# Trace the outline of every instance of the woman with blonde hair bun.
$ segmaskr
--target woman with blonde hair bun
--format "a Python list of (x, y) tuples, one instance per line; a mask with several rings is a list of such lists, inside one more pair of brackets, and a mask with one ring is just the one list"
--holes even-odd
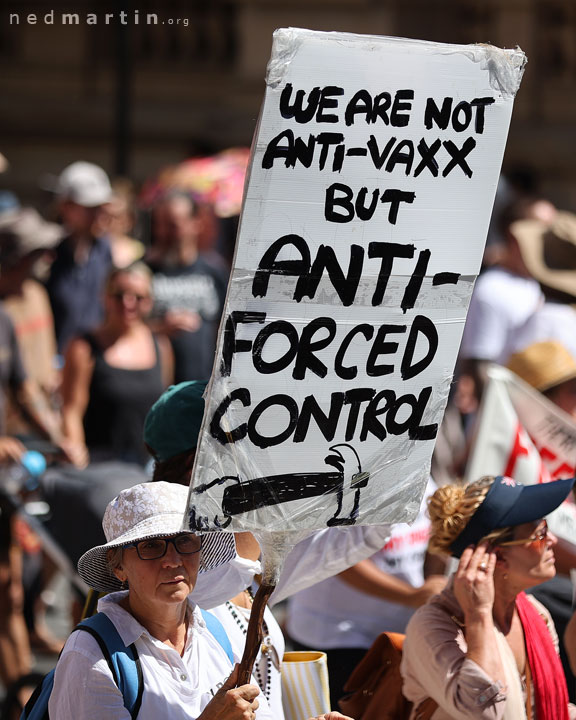
[(558, 639), (548, 611), (534, 598), (523, 591), (555, 576), (554, 548), (558, 540), (548, 529), (545, 517), (561, 504), (574, 485), (575, 478), (525, 487), (505, 476), (483, 478), (466, 486), (449, 486), (438, 489), (428, 502), (432, 526), (430, 551), (459, 558), (458, 567), (445, 590), (416, 612), (408, 625), (402, 661), (403, 692), (416, 708), (430, 697), (438, 704), (432, 720), (452, 720), (459, 718), (502, 720), (566, 720), (576, 717), (576, 707), (569, 704), (564, 676), (558, 655)]
[[(430, 552), (441, 555), (451, 555), (450, 546), (453, 541), (463, 530), (467, 522), (484, 500), (494, 480), (493, 476), (486, 476), (468, 485), (448, 485), (440, 488), (429, 498), (428, 509), (432, 525), (432, 533), (429, 545)], [(484, 539), (489, 542), (501, 535), (503, 530), (497, 529)]]

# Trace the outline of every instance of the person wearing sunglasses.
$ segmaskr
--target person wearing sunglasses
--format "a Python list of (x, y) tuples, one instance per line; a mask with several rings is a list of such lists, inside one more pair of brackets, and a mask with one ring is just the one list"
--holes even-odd
[[(508, 369), (537, 391), (542, 397), (576, 420), (576, 360), (568, 346), (563, 344), (567, 336), (563, 336), (563, 343), (551, 338), (559, 327), (550, 322), (544, 323), (543, 318), (548, 316), (542, 311), (542, 318), (527, 325), (516, 341), (518, 347), (522, 348), (510, 356), (507, 363)], [(570, 577), (571, 571), (576, 566), (576, 549), (574, 544), (569, 541), (568, 537), (560, 537), (555, 552), (557, 572), (555, 578), (529, 590), (550, 612), (557, 632), (560, 637), (565, 636), (573, 611), (573, 585)], [(576, 677), (570, 659), (569, 643), (563, 642), (560, 647), (560, 654), (566, 678), (570, 700), (576, 703)], [(540, 341), (524, 346), (530, 333), (538, 330), (541, 334)], [(564, 322), (564, 332), (570, 334), (568, 323)], [(565, 305), (564, 310), (573, 312), (571, 307)]]
[(446, 589), (415, 613), (407, 628), (402, 664), (403, 693), (417, 707), (429, 697), (438, 704), (432, 720), (451, 720), (457, 718), (501, 720), (565, 720), (576, 717), (576, 707), (569, 703), (564, 675), (558, 654), (558, 638), (549, 613), (539, 601), (524, 591), (554, 577), (556, 573), (554, 551), (557, 540), (543, 519), (564, 501), (574, 486), (575, 478), (535, 485), (525, 486), (508, 477), (487, 476), (466, 486), (451, 485), (438, 489), (428, 502), (432, 526), (430, 551), (459, 558), (458, 566)]
[(151, 273), (144, 263), (139, 262), (125, 268), (113, 270), (108, 278), (105, 291), (105, 322), (93, 331), (71, 341), (67, 349), (62, 381), (62, 419), (65, 436), (74, 447), (81, 449), (85, 463), (117, 460), (146, 465), (148, 456), (142, 440), (142, 435), (146, 413), (172, 379), (172, 352), (168, 339), (153, 334), (145, 321), (153, 306)]

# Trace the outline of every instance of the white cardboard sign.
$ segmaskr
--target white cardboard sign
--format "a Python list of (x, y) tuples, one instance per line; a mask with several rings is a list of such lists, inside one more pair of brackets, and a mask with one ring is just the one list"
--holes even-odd
[(189, 500), (190, 528), (199, 529), (286, 531), (341, 525), (407, 521), (414, 519), (426, 484), (437, 427), (442, 418), (473, 285), (479, 269), (515, 95), (526, 59), (521, 51), (479, 46), (456, 46), (402, 39), (284, 29), (275, 32), (264, 102), (254, 144), (235, 257)]

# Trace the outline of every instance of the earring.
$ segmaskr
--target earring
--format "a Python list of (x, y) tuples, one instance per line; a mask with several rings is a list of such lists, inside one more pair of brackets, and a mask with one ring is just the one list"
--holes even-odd
[(504, 573), (503, 575), (503, 579), (506, 580), (508, 579), (508, 573)]
[(127, 580), (125, 579), (121, 581), (121, 590), (126, 590), (128, 586)]

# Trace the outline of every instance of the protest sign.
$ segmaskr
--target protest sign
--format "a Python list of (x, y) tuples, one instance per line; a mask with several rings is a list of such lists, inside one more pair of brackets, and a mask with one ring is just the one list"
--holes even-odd
[[(466, 481), (470, 482), (486, 475), (507, 475), (525, 484), (541, 483), (574, 476), (576, 459), (576, 424), (573, 419), (507, 369), (494, 365), (488, 369), (488, 380), (483, 397), (476, 428), (475, 437), (466, 471)], [(548, 517), (548, 523), (555, 534), (576, 543), (576, 506), (571, 494), (566, 501)]]
[(521, 51), (482, 46), (456, 46), (402, 39), (284, 29), (275, 32), (265, 96), (251, 158), (236, 251), (189, 498), (189, 527), (198, 530), (294, 531), (342, 525), (409, 521), (415, 518), (427, 480), (434, 441), (444, 410), (473, 284), (480, 265), (514, 100), (526, 59)]

